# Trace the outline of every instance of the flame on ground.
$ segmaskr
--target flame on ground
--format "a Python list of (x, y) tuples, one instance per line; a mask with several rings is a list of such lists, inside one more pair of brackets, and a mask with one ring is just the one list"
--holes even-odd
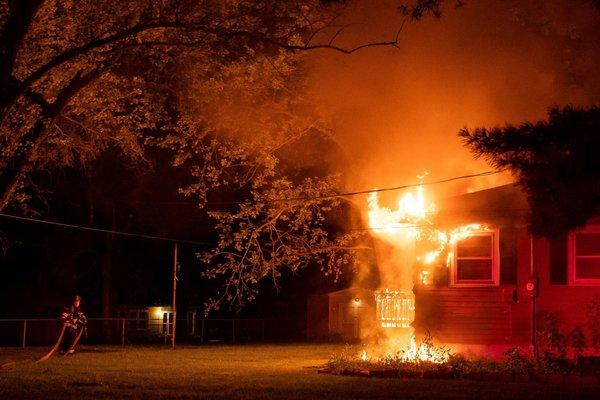
[(411, 363), (418, 362), (427, 362), (439, 364), (447, 362), (450, 356), (450, 349), (443, 347), (437, 347), (429, 340), (425, 340), (418, 345), (413, 334), (410, 340), (409, 345), (403, 348), (391, 348), (386, 345), (386, 351), (382, 353), (376, 349), (372, 349), (371, 352), (378, 355), (370, 355), (365, 348), (359, 353), (359, 359), (364, 362), (383, 363), (390, 363), (395, 361)]
[(363, 361), (368, 361), (369, 358), (368, 358), (366, 350), (364, 350), (361, 352), (360, 359)]

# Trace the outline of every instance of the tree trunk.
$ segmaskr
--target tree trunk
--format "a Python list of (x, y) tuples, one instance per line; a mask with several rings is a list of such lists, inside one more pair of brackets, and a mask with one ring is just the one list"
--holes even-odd
[(0, 92), (0, 116), (4, 114), (5, 108), (14, 101), (20, 82), (13, 75), (13, 69), (15, 60), (19, 49), (35, 14), (42, 3), (42, 0), (7, 0), (8, 12), (8, 18), (0, 34), (0, 86), (2, 89)]
[(23, 149), (11, 159), (6, 162), (6, 164), (0, 174), (0, 211), (4, 210), (12, 200), (18, 188), (18, 185), (29, 171), (30, 165), (29, 161), (41, 143), (44, 130), (44, 119), (39, 119), (25, 137), (23, 142), (33, 143)]
[(28, 173), (31, 167), (31, 161), (36, 151), (43, 142), (44, 134), (47, 123), (57, 117), (70, 100), (81, 90), (86, 86), (95, 80), (101, 75), (103, 68), (100, 68), (83, 75), (82, 71), (77, 72), (70, 81), (60, 92), (53, 103), (45, 103), (41, 96), (35, 95), (42, 107), (42, 114), (35, 122), (30, 130), (20, 139), (21, 145), (18, 151), (10, 157), (5, 157), (5, 165), (0, 174), (0, 211), (4, 210), (10, 202), (15, 194), (21, 179)]

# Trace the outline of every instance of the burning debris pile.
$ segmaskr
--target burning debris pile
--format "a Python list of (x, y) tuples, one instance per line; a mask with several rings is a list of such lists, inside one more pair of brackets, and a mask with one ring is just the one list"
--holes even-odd
[(435, 346), (430, 335), (427, 335), (422, 341), (417, 344), (413, 336), (410, 346), (382, 356), (369, 356), (367, 350), (357, 351), (357, 348), (349, 346), (340, 353), (335, 355), (328, 363), (322, 371), (337, 374), (342, 374), (347, 372), (352, 375), (362, 371), (371, 373), (374, 377), (378, 370), (386, 376), (386, 372), (394, 373), (394, 377), (400, 372), (404, 374), (409, 373), (421, 373), (424, 371), (437, 371), (441, 368), (449, 368), (456, 357), (448, 348)]
[(442, 347), (435, 347), (430, 336), (426, 337), (416, 348), (416, 354), (401, 352), (377, 359), (369, 358), (364, 351), (358, 357), (356, 348), (348, 346), (340, 353), (335, 355), (323, 368), (319, 369), (319, 373), (367, 377), (401, 378), (452, 379), (464, 379), (497, 382), (535, 382), (557, 384), (565, 383), (574, 386), (593, 387), (599, 384), (599, 378), (590, 369), (580, 366), (574, 361), (565, 364), (566, 359), (558, 359), (548, 355), (536, 358), (517, 347), (508, 349), (504, 354), (504, 360), (500, 361), (484, 358), (467, 358), (460, 354), (454, 354)]

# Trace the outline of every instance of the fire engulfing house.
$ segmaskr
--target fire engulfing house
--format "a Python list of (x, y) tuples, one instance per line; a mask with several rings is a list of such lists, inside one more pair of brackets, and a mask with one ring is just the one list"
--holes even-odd
[[(568, 338), (586, 336), (586, 347), (592, 347), (600, 322), (596, 320), (600, 311), (600, 216), (590, 219), (587, 226), (556, 238), (539, 238), (530, 236), (525, 225), (528, 208), (524, 194), (517, 186), (511, 184), (447, 199), (438, 205), (432, 222), (438, 235), (442, 232), (459, 232), (436, 250), (417, 257), (412, 272), (414, 303), (406, 294), (393, 305), (382, 303), (382, 299), (388, 302), (393, 301), (394, 295), (381, 296), (381, 290), (367, 294), (364, 289), (359, 297), (363, 301), (370, 297), (376, 305), (359, 314), (362, 320), (373, 320), (384, 328), (391, 311), (402, 314), (414, 313), (413, 327), (417, 336), (429, 331), (436, 340), (459, 350), (496, 355), (513, 346), (549, 345), (545, 341), (552, 330), (567, 342), (566, 347), (573, 347)], [(335, 300), (340, 292), (331, 293), (328, 297), (328, 332), (337, 332), (346, 338), (356, 337), (339, 321), (352, 321), (351, 309), (351, 298), (359, 289), (352, 289), (342, 301)], [(309, 336), (315, 337), (323, 334), (324, 326), (320, 324), (320, 329), (310, 329), (318, 325), (311, 321), (317, 297), (309, 302)], [(468, 229), (468, 234), (460, 234), (461, 229)]]

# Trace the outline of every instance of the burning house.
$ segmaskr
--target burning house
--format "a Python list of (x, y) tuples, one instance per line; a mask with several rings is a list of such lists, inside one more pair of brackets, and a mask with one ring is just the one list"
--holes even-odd
[(379, 206), (376, 193), (369, 197), (368, 219), (375, 241), (375, 249), (381, 286), (372, 292), (374, 316), (363, 316), (360, 331), (365, 340), (376, 333), (378, 343), (367, 348), (374, 353), (394, 352), (399, 348), (414, 349), (416, 339), (428, 332), (439, 342), (455, 350), (496, 356), (512, 346), (532, 347), (542, 340), (546, 316), (553, 315), (560, 331), (567, 337), (573, 330), (580, 329), (589, 334), (587, 308), (596, 299), (600, 299), (600, 218), (592, 218), (586, 227), (552, 239), (531, 237), (527, 231), (526, 220), (528, 206), (524, 195), (518, 187), (511, 184), (446, 199), (438, 205), (427, 204), (422, 187), (401, 197), (396, 210)]

